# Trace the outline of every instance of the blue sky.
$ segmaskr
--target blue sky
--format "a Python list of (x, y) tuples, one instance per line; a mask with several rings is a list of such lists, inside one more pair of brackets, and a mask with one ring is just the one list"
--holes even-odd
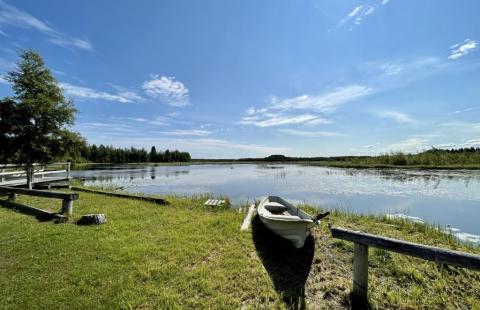
[[(163, 149), (182, 149), (199, 158), (232, 158), (281, 154), (300, 156), (360, 155), (399, 151), (414, 152), (433, 147), (480, 146), (480, 18), (480, 2), (475, 0), (395, 0), (223, 1), (0, 1), (0, 74), (12, 69), (21, 49), (32, 48), (39, 51), (64, 89), (80, 111), (74, 128), (87, 138), (90, 143)], [(11, 94), (10, 86), (0, 79), (0, 97)]]

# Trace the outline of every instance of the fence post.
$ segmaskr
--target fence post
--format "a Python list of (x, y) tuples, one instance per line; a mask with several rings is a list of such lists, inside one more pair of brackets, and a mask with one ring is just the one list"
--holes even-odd
[(14, 202), (15, 202), (17, 198), (17, 194), (15, 193), (10, 193), (8, 197), (8, 200)]
[(35, 171), (35, 169), (33, 165), (32, 168), (30, 172), (29, 171), (30, 175), (30, 180), (32, 188), (33, 188), (35, 180), (35, 175), (34, 177)]
[(71, 216), (73, 212), (73, 200), (68, 199), (64, 199), (62, 202), (62, 214), (66, 215)]
[(353, 285), (352, 302), (352, 306), (357, 309), (363, 309), (367, 305), (368, 279), (368, 246), (358, 243), (354, 243), (354, 251), (353, 274)]
[(71, 162), (67, 162), (67, 179), (70, 179), (70, 172), (71, 166)]

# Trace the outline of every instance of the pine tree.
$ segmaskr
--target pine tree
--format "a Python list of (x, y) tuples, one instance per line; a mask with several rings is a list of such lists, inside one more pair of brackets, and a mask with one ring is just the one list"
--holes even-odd
[(27, 173), (27, 183), (30, 189), (33, 173), (33, 163), (47, 164), (65, 153), (63, 146), (69, 138), (77, 138), (68, 132), (68, 126), (73, 124), (76, 111), (71, 100), (65, 98), (62, 90), (38, 53), (29, 49), (22, 53), (16, 68), (7, 74), (5, 78), (12, 86), (14, 96), (0, 99), (0, 140), (7, 148), (2, 147), (0, 151), (0, 160), (11, 162), (23, 165)]

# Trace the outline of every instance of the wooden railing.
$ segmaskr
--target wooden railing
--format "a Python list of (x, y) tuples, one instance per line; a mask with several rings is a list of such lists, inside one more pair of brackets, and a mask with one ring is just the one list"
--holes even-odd
[(362, 308), (367, 304), (368, 280), (368, 246), (386, 250), (435, 262), (441, 264), (453, 265), (469, 269), (480, 270), (480, 255), (473, 254), (418, 244), (396, 239), (340, 228), (331, 228), (332, 237), (348, 241), (354, 242), (353, 282), (352, 305), (356, 308)]
[[(57, 174), (64, 174), (64, 177), (58, 177), (58, 179), (63, 179), (67, 180), (70, 179), (71, 166), (71, 162), (62, 162), (58, 163), (54, 163), (46, 165), (37, 164), (33, 164), (34, 172), (32, 178), (32, 184), (36, 182), (34, 181), (41, 182), (47, 181), (48, 175)], [(23, 182), (23, 179), (25, 179), (25, 184), (27, 177), (26, 172), (21, 165), (13, 164), (7, 164), (5, 165), (0, 165), (0, 186), (3, 185), (7, 186), (12, 185), (18, 185)], [(57, 170), (51, 170), (56, 167), (57, 167)]]
[(75, 193), (53, 192), (40, 190), (33, 190), (21, 188), (8, 187), (4, 186), (0, 186), (0, 193), (9, 195), (9, 200), (14, 201), (16, 200), (17, 194), (35, 196), (60, 199), (62, 200), (62, 208), (61, 212), (65, 215), (72, 215), (73, 211), (73, 201), (79, 199), (79, 194)]

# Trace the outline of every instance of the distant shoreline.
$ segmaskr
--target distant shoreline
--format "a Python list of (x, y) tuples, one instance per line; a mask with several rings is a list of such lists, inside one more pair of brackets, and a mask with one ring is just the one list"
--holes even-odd
[(81, 163), (75, 163), (73, 169), (90, 165), (142, 165), (165, 166), (179, 166), (216, 164), (220, 165), (237, 164), (254, 164), (277, 165), (286, 165), (295, 164), (299, 165), (338, 168), (367, 169), (401, 169), (424, 170), (480, 170), (480, 165), (398, 165), (376, 164), (363, 164), (339, 162), (321, 161), (273, 161), (251, 160), (233, 160), (226, 159), (222, 160), (210, 159), (193, 159), (189, 162), (149, 162), (127, 163), (97, 163), (93, 162)]

